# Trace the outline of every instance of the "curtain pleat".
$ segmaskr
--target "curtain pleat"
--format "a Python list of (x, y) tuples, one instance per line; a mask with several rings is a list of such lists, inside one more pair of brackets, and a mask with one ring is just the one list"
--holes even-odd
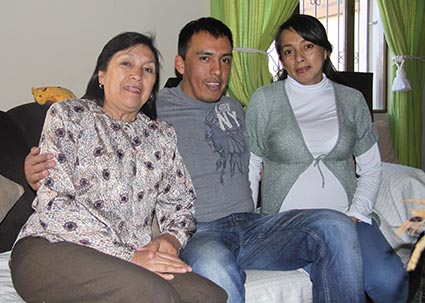
[[(390, 119), (393, 135), (394, 147), (400, 162), (405, 165), (421, 168), (422, 162), (422, 103), (424, 99), (425, 69), (425, 62), (414, 59), (406, 59), (404, 66), (405, 72), (413, 90), (406, 92), (392, 92), (391, 96), (389, 109)], [(421, 57), (425, 56), (425, 30), (423, 21), (425, 16), (425, 0), (378, 0), (379, 8), (387, 42), (390, 49), (395, 55), (400, 56), (405, 55), (410, 56)], [(395, 65), (393, 71), (395, 75)]]
[[(234, 47), (239, 48), (249, 48), (267, 51), (274, 38), (276, 32), (279, 26), (291, 16), (299, 0), (210, 0), (211, 15), (225, 23), (232, 30), (234, 41)], [(245, 107), (248, 103), (252, 93), (261, 86), (271, 83), (272, 77), (268, 69), (268, 59), (265, 55), (256, 53), (247, 53), (236, 51), (233, 54), (233, 63), (231, 75), (228, 88), (228, 94), (240, 101)]]

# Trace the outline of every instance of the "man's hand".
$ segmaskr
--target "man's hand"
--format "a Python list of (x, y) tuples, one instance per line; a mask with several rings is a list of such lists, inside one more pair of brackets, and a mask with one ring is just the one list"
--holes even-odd
[(192, 268), (181, 260), (176, 256), (172, 254), (160, 251), (160, 241), (154, 241), (160, 237), (158, 237), (147, 245), (138, 249), (130, 261), (133, 263), (143, 267), (157, 274), (166, 280), (170, 280), (174, 278), (173, 273), (182, 273), (191, 272)]
[(166, 253), (177, 257), (179, 256), (180, 247), (180, 243), (173, 235), (165, 233), (156, 237), (151, 243), (155, 243), (158, 247), (158, 251)]
[(48, 169), (55, 166), (55, 162), (53, 159), (53, 155), (49, 153), (45, 154), (40, 154), (40, 147), (33, 147), (30, 152), (27, 156), (25, 160), (24, 170), (26, 179), (28, 183), (34, 190), (38, 190), (41, 185), (41, 180), (45, 178), (49, 175)]

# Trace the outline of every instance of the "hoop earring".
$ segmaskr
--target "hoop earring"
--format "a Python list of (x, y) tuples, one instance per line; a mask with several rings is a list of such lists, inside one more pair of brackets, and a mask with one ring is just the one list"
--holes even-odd
[(102, 91), (104, 87), (105, 86), (101, 83), (99, 83), (99, 87)]

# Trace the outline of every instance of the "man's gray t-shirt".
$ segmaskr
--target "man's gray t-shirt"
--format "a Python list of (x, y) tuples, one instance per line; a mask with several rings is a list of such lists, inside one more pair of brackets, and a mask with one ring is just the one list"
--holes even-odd
[(197, 196), (195, 216), (198, 222), (208, 222), (238, 212), (250, 212), (254, 209), (248, 180), (249, 150), (246, 134), (244, 111), (240, 103), (231, 98), (223, 96), (218, 102), (209, 103), (196, 100), (186, 95), (180, 87), (161, 89), (157, 99), (157, 110), (159, 118), (172, 124), (176, 130), (177, 136), (177, 144), (179, 152), (183, 158), (191, 176)]

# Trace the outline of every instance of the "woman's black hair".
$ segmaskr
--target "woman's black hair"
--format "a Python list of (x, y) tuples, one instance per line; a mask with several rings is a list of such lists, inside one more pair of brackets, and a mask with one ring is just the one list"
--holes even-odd
[[(336, 70), (331, 61), (330, 58), (333, 48), (328, 39), (326, 31), (321, 22), (315, 17), (308, 15), (299, 14), (291, 17), (280, 26), (275, 37), (275, 47), (280, 59), (282, 54), (282, 48), (280, 36), (283, 31), (286, 30), (292, 29), (307, 41), (309, 41), (325, 49), (328, 55), (324, 62), (323, 69), (323, 73), (331, 80), (340, 83), (345, 84), (345, 82)], [(286, 70), (283, 69), (278, 72), (279, 80), (286, 79), (288, 75)]]
[(159, 75), (160, 67), (159, 58), (160, 54), (158, 50), (154, 45), (154, 37), (145, 35), (135, 32), (124, 32), (112, 38), (104, 47), (99, 55), (95, 69), (88, 83), (86, 91), (82, 98), (95, 100), (99, 106), (103, 106), (104, 100), (104, 90), (99, 87), (99, 80), (98, 75), (99, 71), (106, 71), (109, 63), (113, 55), (120, 51), (139, 44), (145, 45), (151, 49), (155, 59), (155, 81), (149, 100), (142, 106), (141, 111), (151, 119), (156, 120), (157, 116), (156, 109), (156, 100), (160, 82)]

